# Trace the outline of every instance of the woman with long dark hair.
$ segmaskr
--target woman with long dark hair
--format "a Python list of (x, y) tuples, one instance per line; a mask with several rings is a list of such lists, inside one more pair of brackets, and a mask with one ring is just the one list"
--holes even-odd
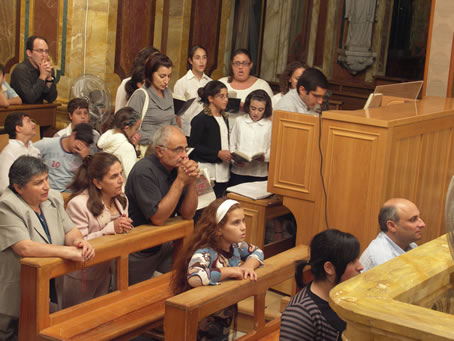
[(199, 169), (207, 168), (210, 179), (215, 182), (214, 191), (217, 198), (223, 197), (230, 176), (229, 163), (231, 159), (231, 154), (229, 150), (228, 121), (224, 113), (228, 100), (227, 89), (225, 85), (219, 81), (210, 81), (204, 88), (200, 88), (198, 93), (203, 105), (203, 111), (193, 118), (191, 122), (191, 132), (188, 145), (194, 148), (189, 157), (199, 163)]
[[(122, 167), (118, 158), (109, 153), (101, 152), (86, 157), (69, 187), (72, 193), (67, 202), (66, 212), (83, 236), (86, 241), (106, 235), (126, 233), (132, 228), (132, 220), (128, 218), (128, 201), (122, 190), (123, 181)], [(112, 262), (105, 262), (80, 271), (65, 275), (63, 295), (63, 307), (68, 307), (108, 293), (111, 276)]]
[(145, 155), (146, 149), (152, 142), (153, 135), (159, 127), (170, 125), (177, 125), (174, 109), (172, 93), (168, 86), (172, 71), (173, 64), (169, 57), (163, 54), (158, 53), (149, 57), (145, 63), (144, 75), (145, 83), (143, 87), (136, 90), (129, 100), (128, 105), (141, 115), (142, 123), (140, 130), (141, 138), (139, 143), (141, 154)]

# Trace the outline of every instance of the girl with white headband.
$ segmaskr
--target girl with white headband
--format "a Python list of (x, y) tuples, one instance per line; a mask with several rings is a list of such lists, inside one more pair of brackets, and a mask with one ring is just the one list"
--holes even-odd
[[(175, 273), (172, 283), (172, 288), (175, 294), (203, 285), (217, 285), (224, 280), (233, 279), (245, 279), (256, 280), (257, 276), (254, 270), (262, 264), (264, 257), (262, 250), (257, 247), (246, 242), (246, 229), (244, 213), (238, 202), (230, 199), (221, 198), (214, 201), (203, 211), (202, 215), (195, 228), (195, 232), (176, 262)], [(232, 322), (236, 316), (237, 306), (233, 305), (200, 321), (198, 333), (198, 340), (227, 340)]]

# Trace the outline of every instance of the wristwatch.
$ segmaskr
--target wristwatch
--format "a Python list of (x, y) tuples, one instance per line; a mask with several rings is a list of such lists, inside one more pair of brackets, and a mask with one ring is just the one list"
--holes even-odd
[(45, 83), (46, 81), (46, 83), (50, 83), (54, 82), (55, 78), (53, 77), (50, 79), (46, 79)]

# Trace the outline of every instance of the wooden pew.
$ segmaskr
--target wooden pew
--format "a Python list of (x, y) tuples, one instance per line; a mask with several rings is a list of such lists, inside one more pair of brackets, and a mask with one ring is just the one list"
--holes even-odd
[(23, 112), (29, 114), (31, 118), (35, 120), (37, 124), (43, 127), (51, 126), (55, 128), (56, 126), (56, 117), (57, 107), (60, 106), (60, 103), (54, 103), (34, 104), (12, 105), (6, 108), (0, 108), (0, 125), (3, 126), (6, 117), (9, 113), (17, 111)]
[[(217, 286), (206, 286), (195, 288), (176, 296), (170, 298), (166, 300), (164, 325), (165, 339), (171, 341), (191, 341), (196, 340), (198, 323), (203, 318), (220, 310), (236, 303), (250, 296), (254, 296), (254, 306), (255, 330), (240, 339), (243, 340), (258, 340), (270, 334), (278, 335), (279, 319), (266, 323), (264, 311), (265, 307), (265, 296), (267, 289), (294, 276), (295, 268), (295, 261), (309, 258), (309, 248), (303, 244), (269, 258), (264, 261), (264, 266), (256, 270), (258, 281), (242, 280), (232, 280), (224, 282)], [(175, 327), (175, 321), (178, 321), (178, 327)]]
[[(174, 241), (174, 252), (178, 252), (193, 230), (193, 221), (179, 218), (172, 218), (163, 226), (144, 225), (134, 228), (129, 234), (111, 235), (89, 241), (96, 250), (96, 257), (85, 264), (64, 260), (60, 258), (22, 258), (21, 263), (21, 303), (19, 329), (19, 340), (27, 341), (38, 340), (105, 340), (118, 339), (127, 340), (132, 337), (139, 335), (159, 322), (164, 317), (164, 302), (171, 294), (169, 286), (171, 273), (166, 274), (128, 287), (128, 254), (170, 241)], [(117, 291), (52, 314), (49, 313), (49, 280), (56, 277), (113, 259), (117, 259)]]

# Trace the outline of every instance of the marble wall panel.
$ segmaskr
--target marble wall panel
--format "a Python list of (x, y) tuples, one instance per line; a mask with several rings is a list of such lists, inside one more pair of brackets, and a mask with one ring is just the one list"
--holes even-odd
[(136, 54), (143, 48), (147, 46), (153, 45), (154, 31), (154, 22), (156, 1), (139, 2), (132, 0), (120, 0), (118, 4), (117, 29), (112, 38), (116, 39), (115, 52), (115, 71), (122, 79), (128, 77)]
[(452, 42), (454, 31), (454, 21), (452, 20), (454, 13), (454, 1), (450, 0), (436, 0), (435, 5), (433, 21), (432, 32), (428, 62), (427, 74), (425, 76), (425, 94), (429, 96), (446, 96), (448, 85), (448, 78), (451, 56)]
[(20, 9), (20, 2), (15, 0), (3, 0), (0, 9), (0, 21), (3, 27), (0, 31), (0, 61), (5, 67), (5, 72), (9, 74), (12, 65), (18, 62), (19, 58), (19, 51)]
[(217, 68), (219, 45), (219, 38), (221, 23), (222, 5), (222, 1), (218, 0), (213, 0), (208, 3), (202, 0), (193, 0), (192, 5), (190, 21), (190, 35), (189, 39), (188, 50), (195, 45), (202, 45), (207, 51), (208, 56), (206, 73), (209, 75)]
[(46, 0), (44, 1), (34, 1), (33, 6), (33, 12), (34, 22), (33, 28), (29, 35), (37, 35), (45, 37), (48, 43), (49, 51), (49, 55), (55, 63), (59, 60), (59, 55), (57, 55), (58, 47), (58, 35), (60, 18), (59, 13), (60, 0)]

